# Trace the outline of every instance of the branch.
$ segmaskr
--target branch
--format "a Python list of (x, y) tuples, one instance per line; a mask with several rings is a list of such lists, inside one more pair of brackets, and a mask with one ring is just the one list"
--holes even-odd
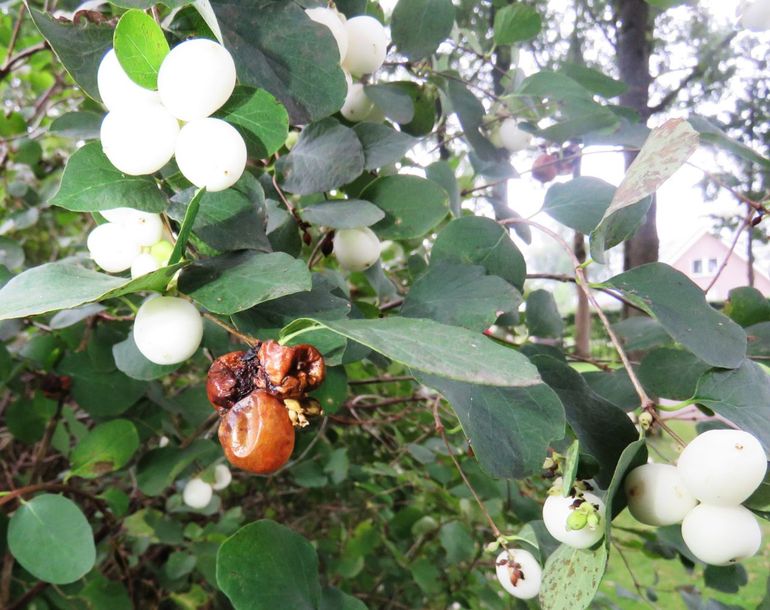
[(712, 64), (717, 52), (724, 48), (728, 47), (733, 38), (738, 34), (737, 30), (728, 34), (717, 46), (710, 50), (701, 62), (699, 62), (687, 76), (682, 80), (678, 86), (665, 95), (661, 101), (654, 106), (648, 108), (649, 114), (654, 114), (665, 110), (692, 81), (703, 76), (708, 69)]

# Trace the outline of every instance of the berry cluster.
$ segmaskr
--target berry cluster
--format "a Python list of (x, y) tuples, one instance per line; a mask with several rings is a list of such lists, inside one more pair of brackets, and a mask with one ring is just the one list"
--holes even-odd
[(696, 437), (681, 453), (677, 465), (647, 464), (634, 469), (626, 478), (625, 487), (630, 512), (639, 522), (659, 526), (680, 523), (684, 542), (695, 557), (707, 564), (720, 566), (731, 564), (755, 555), (761, 545), (761, 529), (753, 513), (742, 505), (762, 483), (767, 469), (767, 457), (761, 444), (754, 436), (744, 431), (721, 429), (708, 431)]
[(199, 510), (207, 507), (210, 503), (213, 497), (213, 492), (223, 490), (229, 486), (232, 480), (232, 475), (229, 468), (223, 464), (217, 464), (209, 474), (209, 478), (214, 479), (210, 482), (203, 477), (197, 476), (188, 480), (184, 486), (182, 493), (182, 500), (188, 507)]
[(132, 81), (120, 64), (114, 50), (110, 50), (100, 63), (97, 78), (100, 95), (109, 112), (102, 122), (100, 136), (104, 153), (116, 168), (129, 175), (151, 174), (158, 171), (174, 157), (181, 174), (196, 186), (211, 191), (221, 191), (235, 184), (244, 171), (247, 159), (246, 143), (236, 129), (226, 121), (210, 116), (224, 105), (230, 97), (236, 84), (236, 70), (231, 54), (221, 45), (209, 39), (190, 39), (173, 48), (163, 60), (158, 73), (158, 91), (146, 89)]
[(325, 378), (325, 367), (323, 356), (311, 345), (283, 346), (271, 340), (258, 344), (248, 351), (231, 352), (215, 360), (208, 372), (207, 393), (210, 402), (220, 415), (219, 438), (228, 461), (236, 467), (259, 474), (267, 474), (275, 471), (285, 464), (293, 451), (295, 438), (294, 427), (307, 425), (306, 414), (316, 415), (321, 413), (318, 403), (307, 397), (307, 393), (317, 388)]
[(105, 210), (100, 213), (108, 222), (97, 226), (88, 236), (87, 245), (91, 257), (98, 266), (107, 272), (116, 273), (130, 269), (132, 278), (136, 278), (157, 270), (166, 265), (173, 249), (171, 243), (164, 238), (163, 222), (160, 215), (143, 212), (130, 208), (114, 208), (109, 210)]

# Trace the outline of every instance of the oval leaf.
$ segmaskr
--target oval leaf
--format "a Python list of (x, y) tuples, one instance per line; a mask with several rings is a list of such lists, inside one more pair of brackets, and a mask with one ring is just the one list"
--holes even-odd
[(321, 589), (319, 581), (318, 560), (315, 550), (308, 540), (288, 528), (269, 520), (261, 520), (242, 527), (221, 545), (217, 554), (216, 576), (218, 585), (230, 600), (236, 610), (274, 610), (281, 608), (296, 610), (318, 610), (321, 600)]
[(550, 610), (582, 610), (589, 607), (595, 596), (606, 568), (608, 555), (606, 547), (602, 545), (595, 550), (577, 549), (562, 544), (548, 559), (544, 567), (543, 576), (539, 600), (543, 608)]
[(149, 89), (157, 89), (157, 78), (160, 65), (170, 49), (162, 30), (153, 18), (141, 10), (131, 9), (122, 15), (115, 29), (113, 44), (116, 56), (122, 68), (133, 81), (142, 87)]
[(121, 468), (127, 464), (139, 447), (139, 439), (137, 431), (133, 423), (124, 419), (117, 419), (97, 426), (82, 438), (71, 454), (72, 476), (77, 476), (85, 478), (94, 478)]
[(148, 212), (158, 213), (163, 211), (166, 206), (166, 198), (155, 181), (151, 176), (129, 176), (116, 169), (104, 154), (100, 142), (91, 142), (76, 151), (70, 158), (65, 168), (59, 189), (49, 203), (74, 211), (85, 212), (99, 211), (120, 207), (129, 207)]
[(309, 223), (334, 229), (348, 229), (371, 226), (384, 218), (385, 213), (372, 203), (362, 200), (339, 200), (337, 201), (328, 201), (309, 205), (301, 209), (301, 217)]
[(46, 494), (38, 496), (21, 506), (14, 514), (8, 526), (8, 545), (11, 552), (20, 565), (38, 579), (55, 584), (66, 584), (74, 582), (91, 570), (95, 563), (96, 555), (93, 533), (87, 520), (77, 505), (63, 496)]

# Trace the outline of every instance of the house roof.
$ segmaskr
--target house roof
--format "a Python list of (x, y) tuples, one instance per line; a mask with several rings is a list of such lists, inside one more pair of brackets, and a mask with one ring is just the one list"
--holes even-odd
[[(729, 246), (719, 237), (713, 234), (707, 229), (702, 229), (692, 234), (689, 239), (685, 242), (675, 251), (673, 255), (666, 256), (666, 262), (673, 266), (678, 262), (698, 243), (705, 238), (709, 238), (717, 242), (727, 252), (729, 252)], [(762, 276), (770, 283), (770, 276), (761, 269), (755, 264), (753, 265), (755, 274)], [(748, 266), (748, 259), (734, 249), (730, 255), (736, 258)]]

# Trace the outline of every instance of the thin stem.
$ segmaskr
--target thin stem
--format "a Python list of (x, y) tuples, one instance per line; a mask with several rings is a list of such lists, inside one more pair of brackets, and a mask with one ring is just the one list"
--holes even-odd
[(203, 317), (211, 321), (215, 324), (226, 330), (226, 331), (251, 347), (259, 342), (260, 340), (249, 335), (240, 332), (236, 328), (225, 322), (210, 312), (203, 312)]
[[(473, 497), (486, 519), (496, 539), (500, 539), (502, 536), (501, 532), (492, 518), (475, 489), (463, 471), (461, 466), (454, 453), (454, 449), (449, 442), (445, 429), (438, 410), (440, 402), (440, 397), (434, 400), (432, 408), (434, 419), (434, 426), (436, 431), (441, 437), (455, 466), (463, 481), (471, 493)], [(503, 548), (507, 548), (504, 543)]]
[(538, 229), (556, 241), (568, 255), (574, 264), (576, 282), (597, 314), (609, 337), (612, 344), (617, 352), (633, 386), (640, 400), (642, 409), (650, 413), (656, 423), (681, 445), (686, 445), (683, 441), (660, 417), (656, 409), (656, 404), (650, 397), (642, 385), (626, 353), (609, 320), (594, 296), (585, 273), (585, 269), (572, 250), (562, 237), (547, 227), (529, 219), (517, 218), (511, 218), (498, 221), (500, 225), (518, 224), (526, 224)]

